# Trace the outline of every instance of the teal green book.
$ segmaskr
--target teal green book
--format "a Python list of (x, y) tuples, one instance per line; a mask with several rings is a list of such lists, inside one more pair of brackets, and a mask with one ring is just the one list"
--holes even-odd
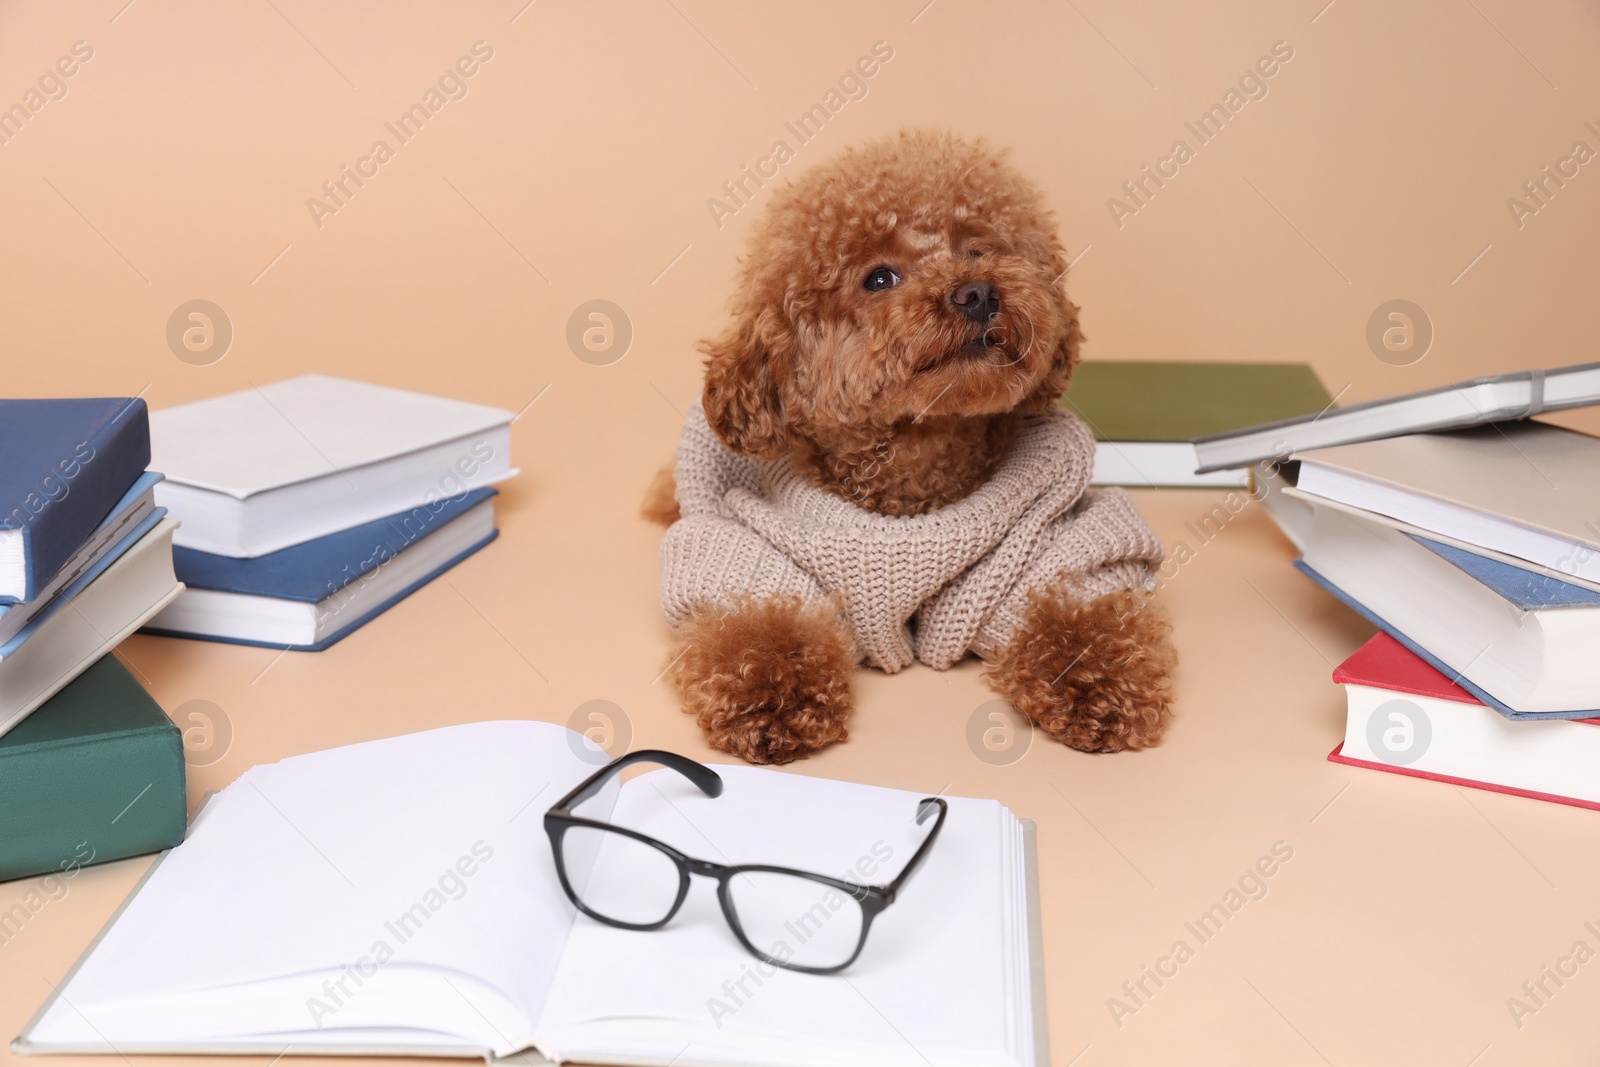
[(1104, 361), (1080, 363), (1060, 405), (1085, 420), (1098, 441), (1093, 484), (1149, 487), (1245, 486), (1248, 482), (1248, 469), (1196, 472), (1200, 462), (1193, 441), (1265, 423), (1316, 415), (1329, 407), (1333, 400), (1309, 365), (1285, 363)]
[(107, 654), (0, 739), (0, 881), (56, 872), (71, 872), (80, 867), (162, 850), (182, 842), (187, 820), (185, 764), (180, 730), (115, 657)]

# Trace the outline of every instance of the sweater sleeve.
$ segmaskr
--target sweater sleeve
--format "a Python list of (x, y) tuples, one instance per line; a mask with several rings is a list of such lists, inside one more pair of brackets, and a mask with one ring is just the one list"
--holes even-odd
[(1153, 571), (1165, 553), (1158, 539), (1145, 523), (1129, 495), (1119, 487), (1087, 491), (1076, 506), (1053, 521), (1045, 545), (1018, 580), (982, 623), (972, 641), (972, 651), (987, 660), (1001, 652), (1024, 621), (1030, 594), (1058, 581), (1069, 581), (1088, 599), (1127, 589), (1152, 589), (1156, 583)]
[(733, 520), (712, 516), (685, 516), (666, 531), (661, 546), (663, 611), (670, 625), (677, 629), (696, 608), (709, 607), (730, 608), (743, 597), (796, 596), (806, 602), (827, 602), (830, 598), (816, 580), (777, 551), (758, 534)]
[(661, 544), (661, 599), (664, 616), (676, 630), (694, 610), (705, 606), (729, 608), (741, 597), (795, 595), (808, 602), (827, 601), (829, 596), (817, 581), (759, 534), (735, 518), (726, 500), (731, 492), (756, 490), (759, 477), (755, 461), (729, 452), (710, 428), (698, 404), (688, 412), (676, 457), (675, 476), (681, 518), (665, 531)]

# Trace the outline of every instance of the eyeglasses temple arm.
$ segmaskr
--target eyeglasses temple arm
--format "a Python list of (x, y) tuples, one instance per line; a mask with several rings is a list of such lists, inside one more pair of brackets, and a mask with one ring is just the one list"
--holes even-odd
[(937, 819), (931, 831), (897, 877), (886, 887), (891, 897), (904, 885), (919, 866), (937, 838), (947, 815), (948, 805), (944, 799), (937, 797), (927, 797), (919, 801), (916, 817), (917, 825), (925, 823), (930, 815), (937, 812)]
[(641, 750), (624, 755), (602, 767), (553, 806), (552, 810), (568, 809), (595, 795), (611, 777), (629, 765), (642, 762), (656, 763), (680, 773), (705, 794), (714, 798), (722, 793), (724, 784), (719, 776), (711, 769), (683, 756), (662, 750)]

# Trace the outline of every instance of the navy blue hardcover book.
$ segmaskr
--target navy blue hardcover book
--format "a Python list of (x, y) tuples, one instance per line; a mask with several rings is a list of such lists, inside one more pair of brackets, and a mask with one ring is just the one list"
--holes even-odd
[(191, 588), (313, 602), (323, 601), (458, 516), (497, 494), (495, 489), (486, 487), (308, 541), (255, 558), (235, 558), (174, 546), (174, 568), (179, 580)]
[(103, 521), (151, 462), (148, 410), (142, 398), (85, 398), (81, 399), (0, 399), (0, 604), (31, 600)]
[[(498, 494), (497, 489), (485, 487), (254, 558), (230, 557), (174, 546), (174, 570), (188, 590), (144, 628), (146, 633), (318, 652), (339, 640), (491, 542), (499, 532), (491, 528), (372, 607), (350, 612), (348, 620), (336, 618), (343, 613), (348, 591), (358, 589), (403, 554)], [(204, 613), (190, 609), (195, 593), (233, 594), (317, 605), (319, 618), (338, 622), (320, 640), (299, 642), (264, 641), (237, 633), (208, 632)]]

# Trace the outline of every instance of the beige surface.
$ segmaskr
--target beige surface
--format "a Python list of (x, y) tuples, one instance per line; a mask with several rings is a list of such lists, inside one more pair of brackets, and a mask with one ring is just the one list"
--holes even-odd
[[(1471, 2), (1195, 5), (1083, 3), (999, 9), (951, 0), (776, 7), (659, 0), (614, 6), (551, 0), (454, 7), (103, 0), (0, 8), (0, 102), (9, 103), (81, 39), (95, 54), (0, 152), (6, 222), (0, 300), (7, 394), (142, 393), (155, 407), (318, 370), (522, 409), (500, 542), (330, 652), (303, 655), (140, 637), (122, 651), (168, 710), (209, 700), (232, 722), (231, 750), (192, 775), (192, 799), (256, 762), (350, 741), (496, 715), (565, 720), (585, 700), (611, 700), (627, 712), (635, 743), (707, 753), (657, 678), (668, 641), (656, 607), (656, 533), (634, 517), (639, 491), (669, 452), (699, 372), (691, 343), (717, 327), (752, 207), (715, 222), (706, 204), (881, 39), (895, 54), (786, 170), (793, 174), (846, 142), (915, 122), (989, 134), (1042, 182), (1060, 214), (1093, 358), (1305, 359), (1348, 401), (1509, 369), (1591, 358), (1600, 172), (1589, 164), (1519, 229), (1505, 201), (1600, 122), (1600, 19), (1591, 5)], [(1252, 505), (1203, 544), (1194, 531), (1222, 494), (1172, 491), (1137, 495), (1159, 535), (1194, 552), (1164, 589), (1182, 654), (1177, 723), (1158, 751), (1098, 759), (1040, 742), (1013, 766), (990, 767), (967, 748), (968, 720), (989, 698), (976, 667), (863, 676), (852, 739), (797, 769), (918, 789), (997, 796), (1039, 824), (1054, 1062), (1068, 1064), (1239, 1063), (1578, 1064), (1600, 1056), (1600, 963), (1589, 962), (1518, 1028), (1506, 1000), (1600, 927), (1600, 815), (1335, 766), (1323, 759), (1341, 732), (1341, 697), (1327, 675), (1368, 629), (1290, 570), (1288, 545)], [(13, 1035), (147, 865), (140, 859), (88, 871), (0, 947), (0, 1034)], [(318, 229), (305, 203), (480, 38), (495, 52), (451, 102)], [(1106, 202), (1281, 39), (1295, 58), (1119, 230)], [(231, 352), (209, 367), (175, 359), (163, 334), (174, 307), (199, 297), (223, 306), (237, 331)], [(608, 367), (580, 362), (563, 339), (569, 314), (595, 297), (621, 304), (636, 329), (627, 357)], [(1395, 367), (1367, 349), (1368, 315), (1397, 297), (1426, 307), (1437, 335), (1421, 362)], [(1207, 945), (1184, 930), (1280, 840), (1294, 856)], [(1119, 1028), (1106, 1002), (1183, 937), (1195, 956)], [(29, 888), (0, 885), (0, 910)]]

